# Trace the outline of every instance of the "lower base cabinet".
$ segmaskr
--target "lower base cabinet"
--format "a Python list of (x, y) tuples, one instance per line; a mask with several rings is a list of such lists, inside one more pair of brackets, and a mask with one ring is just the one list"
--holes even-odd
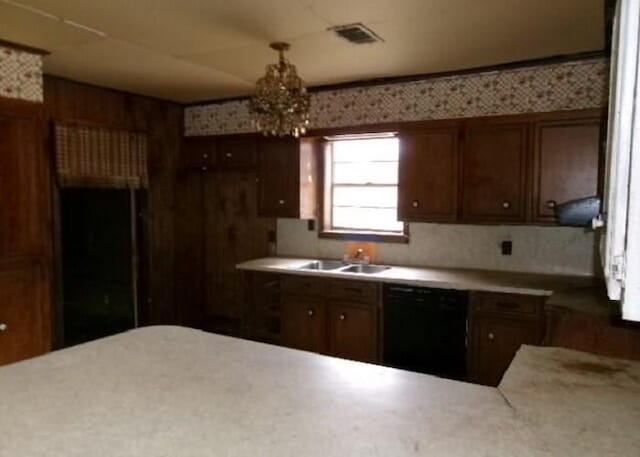
[(469, 345), (468, 349), (469, 381), (490, 386), (497, 386), (521, 345), (541, 345), (544, 333), (544, 298), (522, 295), (475, 292), (471, 294), (469, 324)]
[(281, 343), (289, 347), (365, 362), (376, 362), (378, 350), (378, 288), (378, 284), (362, 283), (351, 281), (328, 281), (291, 277), (286, 277), (282, 279), (281, 334)]
[(376, 349), (377, 321), (373, 310), (349, 304), (338, 303), (330, 305), (328, 315), (328, 332), (329, 354), (339, 357), (366, 362), (377, 362)]
[[(247, 298), (249, 303), (246, 333), (250, 339), (363, 362), (380, 363), (380, 333), (381, 285), (372, 282), (339, 280), (304, 276), (247, 273)], [(486, 292), (470, 292), (468, 323), (467, 355), (468, 381), (496, 387), (522, 344), (541, 345), (545, 328), (544, 297)]]
[(295, 295), (285, 295), (282, 300), (281, 313), (281, 342), (286, 346), (297, 349), (320, 353), (326, 353), (326, 337), (325, 333), (326, 321), (326, 308), (321, 298), (314, 298)]
[(0, 365), (16, 362), (46, 353), (50, 350), (49, 284), (44, 274), (44, 267), (39, 263), (32, 263), (28, 260), (20, 260), (3, 262), (0, 258)]

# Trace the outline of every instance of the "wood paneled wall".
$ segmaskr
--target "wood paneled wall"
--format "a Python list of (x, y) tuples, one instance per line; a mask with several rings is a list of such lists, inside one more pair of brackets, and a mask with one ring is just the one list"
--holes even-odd
[[(212, 331), (234, 335), (243, 335), (247, 314), (243, 276), (236, 268), (236, 264), (246, 260), (269, 255), (269, 240), (275, 238), (276, 219), (259, 217), (257, 209), (257, 173), (254, 166), (229, 167), (221, 163), (218, 169), (202, 171), (201, 167), (180, 171), (176, 187), (176, 269), (177, 277), (176, 288), (177, 296), (176, 301), (183, 311), (188, 325)], [(185, 158), (193, 155), (192, 150), (202, 146), (212, 155), (216, 149), (216, 137), (206, 137), (196, 143), (185, 140), (183, 154)], [(250, 153), (254, 151), (243, 150), (238, 152)]]
[[(50, 126), (55, 122), (68, 122), (112, 128), (147, 132), (149, 139), (149, 168), (148, 213), (146, 217), (149, 239), (149, 260), (147, 269), (149, 285), (149, 300), (140, 304), (140, 320), (142, 324), (174, 324), (184, 322), (179, 308), (175, 303), (174, 257), (175, 247), (174, 213), (176, 172), (182, 134), (182, 107), (177, 104), (80, 83), (46, 75), (44, 82), (45, 111)], [(49, 150), (53, 153), (51, 131), (49, 127), (47, 142)]]

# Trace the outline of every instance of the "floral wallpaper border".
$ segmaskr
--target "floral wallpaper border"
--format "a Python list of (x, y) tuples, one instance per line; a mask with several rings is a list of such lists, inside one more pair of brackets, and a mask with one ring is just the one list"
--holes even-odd
[[(362, 125), (389, 122), (472, 117), (606, 107), (608, 95), (608, 60), (601, 58), (540, 66), (446, 77), (440, 77), (410, 82), (334, 90), (320, 91), (312, 94), (311, 128), (324, 128)], [(185, 108), (185, 135), (192, 136), (244, 133), (253, 131), (247, 100), (239, 100)]]
[(1, 46), (0, 47), (0, 97), (19, 99), (36, 102), (43, 102), (43, 79), (42, 56)]

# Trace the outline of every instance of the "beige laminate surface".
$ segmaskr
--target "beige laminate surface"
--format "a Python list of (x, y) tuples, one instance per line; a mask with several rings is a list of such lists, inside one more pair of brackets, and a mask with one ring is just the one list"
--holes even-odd
[(609, 358), (561, 348), (522, 346), (504, 376), (498, 388), (517, 412), (519, 417), (531, 426), (542, 442), (547, 443), (554, 453), (561, 456), (602, 457), (632, 457), (640, 455), (640, 368), (640, 362)]
[(0, 368), (0, 455), (4, 457), (80, 457), (169, 456), (300, 457), (361, 456), (506, 457), (555, 456), (496, 389), (226, 337), (178, 327), (149, 327), (84, 344), (39, 358)]
[(300, 270), (299, 267), (316, 259), (307, 259), (276, 257), (267, 257), (241, 263), (236, 267), (242, 270), (257, 271), (323, 277), (329, 277), (389, 283), (395, 283), (427, 287), (468, 290), (548, 296), (560, 291), (568, 291), (594, 284), (594, 279), (590, 277), (547, 275), (481, 270), (433, 268), (426, 267), (422, 268), (395, 266), (381, 273), (372, 275), (347, 273), (328, 271)]

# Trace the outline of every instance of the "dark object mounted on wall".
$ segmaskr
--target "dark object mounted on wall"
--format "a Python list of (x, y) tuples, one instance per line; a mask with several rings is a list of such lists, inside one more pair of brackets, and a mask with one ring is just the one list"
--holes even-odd
[(598, 216), (600, 212), (601, 200), (597, 195), (590, 197), (572, 200), (556, 205), (555, 212), (558, 224), (563, 226), (584, 227), (591, 226), (592, 219)]

